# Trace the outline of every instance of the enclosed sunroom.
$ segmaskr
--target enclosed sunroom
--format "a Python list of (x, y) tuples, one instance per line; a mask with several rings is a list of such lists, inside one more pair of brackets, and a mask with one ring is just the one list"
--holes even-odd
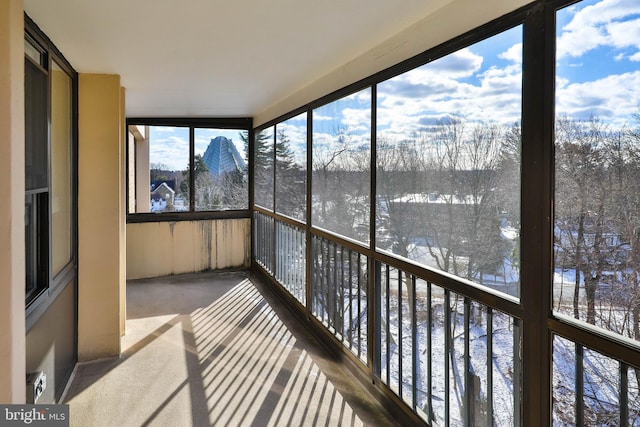
[[(126, 304), (136, 285), (136, 310), (145, 311), (144, 280), (177, 280), (218, 271), (239, 273), (255, 282), (354, 379), (354, 387), (370, 396), (399, 425), (598, 425), (640, 426), (640, 3), (634, 0), (334, 2), (313, 5), (287, 1), (264, 5), (229, 5), (222, 2), (156, 3), (7, 0), (0, 7), (0, 133), (0, 169), (6, 195), (0, 211), (3, 259), (0, 269), (0, 403), (34, 403), (25, 374), (46, 374), (47, 386), (37, 403), (70, 403), (68, 391), (78, 367), (100, 360), (123, 360), (130, 356), (127, 325), (144, 317)], [(195, 312), (179, 312), (195, 326), (204, 313), (234, 313), (232, 299)], [(195, 405), (185, 417), (196, 423)], [(153, 333), (159, 337), (171, 328), (162, 326)], [(198, 351), (197, 335), (188, 350)], [(179, 295), (166, 306), (181, 305)]]

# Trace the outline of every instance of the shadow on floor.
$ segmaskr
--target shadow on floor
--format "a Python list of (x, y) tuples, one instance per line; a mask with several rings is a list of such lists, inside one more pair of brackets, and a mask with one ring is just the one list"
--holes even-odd
[(70, 406), (71, 425), (86, 426), (209, 426), (323, 426), (394, 425), (378, 405), (323, 349), (258, 280), (243, 272), (224, 273), (211, 272), (128, 282), (127, 288), (127, 333), (122, 342), (123, 357), (78, 365), (65, 399)]

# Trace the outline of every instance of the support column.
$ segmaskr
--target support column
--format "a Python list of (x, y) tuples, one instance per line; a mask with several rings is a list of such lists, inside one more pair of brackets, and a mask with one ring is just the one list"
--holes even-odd
[(25, 379), (25, 256), (24, 211), (25, 176), (24, 95), (24, 9), (23, 0), (9, 0), (0, 2), (0, 182), (2, 182), (2, 203), (0, 203), (0, 403), (24, 403), (26, 398)]
[(79, 151), (78, 226), (79, 230), (78, 253), (78, 360), (83, 361), (120, 355), (120, 337), (123, 330), (124, 307), (123, 303), (125, 259), (123, 255), (125, 220), (124, 172), (125, 158), (122, 92), (119, 75), (79, 74)]

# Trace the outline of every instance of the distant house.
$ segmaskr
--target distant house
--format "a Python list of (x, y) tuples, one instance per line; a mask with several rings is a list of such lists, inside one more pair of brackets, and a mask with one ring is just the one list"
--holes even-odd
[(173, 210), (174, 203), (175, 199), (175, 190), (165, 182), (160, 183), (162, 184), (157, 185), (153, 191), (151, 191), (151, 203), (150, 210), (153, 212), (158, 212), (168, 210)]
[(216, 176), (226, 173), (242, 171), (246, 169), (246, 163), (231, 140), (223, 136), (219, 136), (211, 140), (203, 156), (203, 160), (207, 167), (211, 175)]
[(151, 180), (150, 183), (150, 189), (152, 192), (156, 190), (160, 185), (164, 183), (165, 184), (175, 192), (176, 190), (176, 180), (174, 179), (157, 179), (155, 180)]

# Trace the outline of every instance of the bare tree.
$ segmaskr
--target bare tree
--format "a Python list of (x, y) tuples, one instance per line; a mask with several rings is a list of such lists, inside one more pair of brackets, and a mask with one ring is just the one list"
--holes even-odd
[(422, 173), (415, 141), (408, 140), (397, 143), (393, 143), (385, 139), (378, 139), (377, 148), (377, 208), (376, 212), (377, 222), (377, 245), (409, 259), (412, 246), (420, 235), (421, 229), (419, 210), (419, 205), (422, 201), (420, 184)]
[(362, 240), (368, 240), (369, 184), (369, 162), (370, 155), (368, 151), (356, 146), (352, 136), (346, 128), (340, 128), (335, 131), (335, 141), (327, 144), (313, 144), (313, 193), (314, 207), (313, 216), (314, 224), (345, 236)]
[(426, 240), (429, 253), (441, 270), (483, 283), (485, 274), (496, 275), (505, 257), (506, 246), (500, 234), (500, 222), (497, 196), (495, 190), (499, 182), (501, 132), (499, 127), (480, 123), (469, 124), (460, 119), (454, 118), (437, 123), (434, 129), (422, 136), (422, 157), (425, 181), (423, 185), (429, 196), (424, 206), (427, 232)]
[(565, 258), (562, 263), (567, 264), (567, 258), (573, 259), (568, 264), (575, 268), (576, 274), (573, 302), (573, 313), (575, 318), (580, 318), (580, 284), (583, 280), (587, 307), (585, 320), (592, 324), (596, 324), (596, 312), (595, 305), (596, 293), (606, 267), (609, 249), (605, 241), (605, 235), (610, 227), (609, 219), (611, 204), (611, 183), (606, 162), (607, 133), (604, 125), (596, 117), (582, 123), (562, 116), (556, 123), (556, 244), (560, 249), (560, 256)]

